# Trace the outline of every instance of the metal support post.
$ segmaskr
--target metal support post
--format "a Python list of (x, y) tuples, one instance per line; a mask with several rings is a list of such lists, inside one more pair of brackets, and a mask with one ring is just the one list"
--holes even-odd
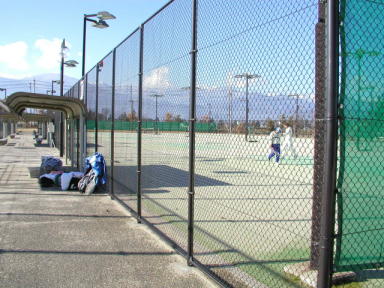
[[(81, 146), (82, 151), (81, 156), (81, 163), (80, 167), (83, 167), (85, 159), (85, 158), (87, 155), (87, 122), (85, 116), (84, 116), (80, 118), (80, 130), (81, 128), (83, 132), (80, 131), (80, 134), (82, 138), (82, 142)], [(88, 74), (85, 74), (83, 78), (83, 95), (84, 99), (83, 100), (86, 108), (87, 106), (87, 92), (88, 78)]]
[(8, 134), (8, 124), (7, 126), (8, 122), (7, 121), (3, 121), (3, 138), (7, 138)]
[(111, 183), (110, 188), (111, 186), (110, 196), (113, 200), (114, 198), (114, 132), (115, 112), (115, 78), (116, 58), (116, 48), (115, 50), (114, 48), (113, 53), (112, 82), (112, 109), (111, 115), (112, 119), (111, 136), (111, 174), (110, 179)]
[(188, 256), (188, 265), (193, 265), (194, 220), (194, 199), (195, 189), (194, 185), (195, 179), (195, 133), (196, 111), (196, 71), (197, 49), (197, 0), (193, 0), (192, 5), (192, 45), (190, 55), (191, 53), (191, 74), (190, 97), (190, 109), (189, 132), (189, 176), (188, 199)]
[(324, 136), (325, 126), (323, 120), (325, 116), (325, 66), (326, 62), (325, 49), (325, 5), (322, 0), (319, 0), (318, 9), (318, 22), (315, 29), (316, 36), (315, 49), (316, 56), (315, 69), (315, 110), (314, 119), (314, 150), (313, 189), (312, 213), (311, 242), (310, 265), (310, 269), (318, 269), (319, 253), (320, 225), (321, 203), (321, 194), (323, 189), (324, 157)]
[(43, 122), (42, 123), (42, 135), (43, 139), (47, 139), (47, 122), (45, 121)]
[[(62, 49), (61, 52), (61, 56), (60, 75), (60, 94), (61, 98), (63, 96), (64, 78), (64, 55), (63, 50), (65, 46), (65, 41), (63, 38), (63, 41), (61, 45)], [(60, 114), (60, 157), (63, 157), (64, 153), (64, 114), (62, 111)]]
[(80, 153), (81, 161), (79, 160), (81, 163), (78, 162), (78, 166), (80, 170), (83, 170), (84, 166), (84, 161), (86, 154), (86, 128), (85, 126), (84, 115), (80, 115), (79, 124), (79, 131), (80, 149)]
[(61, 112), (60, 113), (60, 133), (59, 131), (60, 137), (60, 157), (63, 157), (64, 153), (64, 118), (63, 114), (65, 113)]
[(83, 22), (83, 44), (82, 61), (82, 78), (85, 74), (85, 63), (86, 41), (86, 15), (84, 15)]
[(80, 158), (79, 160), (80, 156), (81, 138), (82, 137), (80, 133), (80, 121), (79, 119), (75, 119), (76, 125), (77, 141), (76, 142), (76, 166), (79, 171), (80, 166), (80, 162), (79, 164)]
[(74, 133), (75, 133), (74, 129), (75, 123), (75, 119), (71, 118), (69, 121), (69, 127), (70, 147), (69, 145), (70, 151), (70, 155), (71, 167), (74, 167), (74, 156), (75, 158), (74, 151), (74, 144), (75, 146), (74, 139)]
[(65, 118), (64, 121), (64, 130), (65, 136), (64, 134), (65, 144), (65, 163), (67, 166), (68, 162), (68, 158), (70, 151), (70, 142), (71, 144), (70, 137), (69, 129), (68, 120), (70, 119)]
[(142, 166), (141, 168), (142, 156), (142, 108), (143, 86), (143, 55), (144, 33), (144, 25), (142, 24), (140, 28), (140, 45), (139, 72), (138, 77), (139, 75), (138, 91), (139, 97), (138, 118), (137, 149), (137, 222), (141, 224), (142, 210), (142, 206), (141, 202), (142, 198), (141, 191), (141, 172)]
[(83, 100), (85, 105), (87, 106), (87, 92), (88, 74), (86, 74), (83, 78)]
[(96, 66), (96, 89), (95, 93), (96, 97), (95, 106), (96, 104), (95, 112), (96, 110), (95, 117), (95, 152), (98, 152), (98, 106), (99, 84), (98, 86), (99, 78), (99, 62)]
[(245, 141), (248, 141), (249, 127), (249, 93), (249, 79), (248, 75), (245, 77), (246, 81), (246, 100), (245, 98), (246, 105), (246, 111), (245, 128)]
[(339, 76), (338, 72), (339, 64), (339, 0), (329, 0), (327, 5), (328, 17), (327, 33), (328, 37), (327, 56), (327, 80), (326, 122), (326, 136), (324, 181), (321, 211), (320, 248), (318, 283), (318, 288), (327, 288), (332, 286), (333, 247), (335, 216), (335, 204), (336, 186), (337, 136), (338, 112), (337, 108), (338, 98)]
[(16, 122), (12, 121), (10, 123), (11, 127), (10, 125), (11, 129), (10, 127), (11, 131), (11, 134), (15, 134), (15, 123)]

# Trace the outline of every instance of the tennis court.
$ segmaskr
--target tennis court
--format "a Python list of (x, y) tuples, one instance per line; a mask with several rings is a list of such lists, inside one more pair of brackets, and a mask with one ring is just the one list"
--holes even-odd
[[(270, 151), (268, 136), (257, 136), (256, 142), (245, 142), (244, 135), (196, 133), (195, 219), (195, 248), (196, 258), (204, 262), (218, 273), (248, 273), (258, 279), (266, 279), (267, 284), (290, 283), (282, 268), (291, 263), (308, 260), (311, 232), (313, 157), (313, 140), (308, 138), (294, 139), (294, 144), (299, 155), (295, 158), (289, 155), (282, 160), (280, 165), (276, 165), (273, 160), (268, 161), (267, 156)], [(142, 171), (143, 215), (160, 230), (182, 247), (186, 248), (187, 222), (188, 152), (189, 138), (187, 133), (173, 133), (161, 132), (160, 134), (148, 133), (143, 134), (142, 159)], [(135, 133), (119, 132), (115, 131), (115, 155), (120, 155), (115, 164), (115, 180), (122, 184), (115, 186), (115, 193), (135, 210), (136, 204), (136, 165), (137, 137)], [(277, 278), (268, 277), (269, 273), (279, 274)]]

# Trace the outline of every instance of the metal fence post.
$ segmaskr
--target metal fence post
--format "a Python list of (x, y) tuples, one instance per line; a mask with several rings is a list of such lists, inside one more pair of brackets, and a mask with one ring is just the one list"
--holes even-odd
[(137, 148), (137, 223), (141, 223), (142, 212), (141, 209), (141, 174), (141, 170), (142, 146), (141, 148), (142, 142), (142, 107), (143, 85), (143, 47), (144, 41), (143, 43), (144, 31), (144, 27), (143, 23), (140, 27), (140, 40), (139, 71), (138, 76), (139, 74), (139, 81), (138, 92), (139, 96), (138, 117), (138, 122), (137, 143), (138, 141)]
[(198, 0), (193, 0), (192, 5), (192, 45), (190, 55), (191, 53), (191, 75), (190, 98), (190, 118), (189, 123), (190, 127), (189, 132), (189, 176), (188, 199), (188, 265), (193, 265), (193, 261), (194, 221), (194, 197), (195, 191), (194, 187), (195, 169), (195, 132), (196, 110), (196, 80), (197, 36), (197, 10)]
[(111, 187), (110, 196), (113, 200), (114, 198), (114, 135), (115, 105), (115, 83), (116, 53), (116, 47), (113, 51), (113, 55), (112, 80), (112, 104), (111, 115), (112, 119), (111, 136), (111, 173), (110, 177), (111, 181)]
[(88, 78), (88, 74), (86, 74), (83, 78), (83, 100), (85, 105), (87, 105), (87, 92)]
[(96, 89), (95, 93), (96, 97), (95, 106), (96, 106), (95, 115), (95, 152), (99, 151), (98, 150), (98, 92), (99, 72), (99, 62), (96, 66)]
[[(64, 155), (64, 119), (64, 114), (62, 111), (60, 114), (60, 157), (63, 157)], [(60, 96), (63, 97), (64, 95), (63, 91), (64, 75), (64, 58), (62, 55), (61, 59), (60, 72)], [(65, 41), (64, 39), (62, 45), (64, 44), (65, 47)]]
[(327, 72), (326, 115), (325, 119), (326, 123), (326, 137), (325, 158), (324, 187), (322, 199), (321, 216), (320, 245), (319, 269), (318, 278), (318, 288), (325, 288), (332, 287), (333, 242), (334, 234), (335, 210), (336, 176), (337, 146), (337, 126), (338, 122), (337, 111), (339, 79), (338, 71), (339, 63), (339, 0), (329, 0), (327, 9), (328, 11), (328, 18), (327, 33), (328, 37), (327, 56)]
[(325, 66), (326, 62), (325, 39), (325, 4), (323, 0), (319, 0), (318, 7), (318, 21), (315, 27), (316, 38), (315, 47), (316, 58), (315, 63), (315, 101), (314, 154), (313, 185), (313, 189), (311, 238), (310, 268), (318, 270), (319, 252), (321, 206), (321, 198), (324, 181), (324, 137), (325, 125), (323, 120), (325, 116)]
[(80, 142), (80, 137), (83, 137), (80, 134), (80, 119), (76, 119), (76, 131), (77, 135), (76, 148), (76, 165), (77, 169), (80, 169), (80, 165), (79, 161), (80, 161), (79, 157), (81, 141)]
[[(84, 118), (84, 126), (83, 145), (84, 145), (83, 149), (84, 153), (82, 156), (82, 162), (81, 167), (83, 167), (85, 159), (88, 155), (87, 146), (88, 141), (87, 126), (87, 118)], [(86, 74), (84, 78), (83, 89), (84, 89), (83, 94), (84, 92), (84, 102), (87, 108), (88, 96), (87, 94), (88, 90), (88, 74)], [(87, 109), (88, 111), (88, 108)]]
[(69, 121), (69, 136), (68, 138), (70, 139), (69, 152), (70, 155), (69, 155), (71, 163), (71, 167), (75, 167), (73, 166), (74, 158), (74, 129), (75, 121), (72, 117)]

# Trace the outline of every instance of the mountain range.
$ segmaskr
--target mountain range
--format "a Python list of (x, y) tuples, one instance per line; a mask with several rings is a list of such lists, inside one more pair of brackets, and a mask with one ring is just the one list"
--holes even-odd
[[(44, 94), (51, 94), (52, 86), (52, 81), (56, 80), (60, 80), (60, 74), (51, 73), (49, 74), (42, 74), (20, 79), (16, 79), (6, 78), (0, 77), (0, 88), (6, 88), (6, 95), (8, 96), (16, 92), (32, 92)], [(78, 80), (78, 79), (72, 77), (64, 76), (64, 92), (73, 86)], [(60, 91), (60, 85), (54, 82), (53, 84), (54, 95), (58, 95)], [(0, 91), (0, 99), (3, 99), (5, 95), (4, 91)]]

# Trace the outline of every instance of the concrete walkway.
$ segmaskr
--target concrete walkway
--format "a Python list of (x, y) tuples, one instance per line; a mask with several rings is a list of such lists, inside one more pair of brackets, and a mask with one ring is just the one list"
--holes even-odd
[(53, 189), (40, 189), (36, 178), (31, 178), (30, 172), (36, 172), (40, 164), (40, 156), (45, 155), (57, 155), (57, 150), (46, 147), (34, 147), (31, 131), (24, 131), (22, 135), (17, 135), (15, 139), (9, 139), (8, 144), (0, 148), (0, 287), (157, 287), (218, 287), (198, 270), (187, 266), (184, 258), (178, 255), (158, 237), (151, 232), (144, 224), (137, 224), (135, 219), (118, 204), (105, 195), (82, 196), (77, 191), (61, 191)]

